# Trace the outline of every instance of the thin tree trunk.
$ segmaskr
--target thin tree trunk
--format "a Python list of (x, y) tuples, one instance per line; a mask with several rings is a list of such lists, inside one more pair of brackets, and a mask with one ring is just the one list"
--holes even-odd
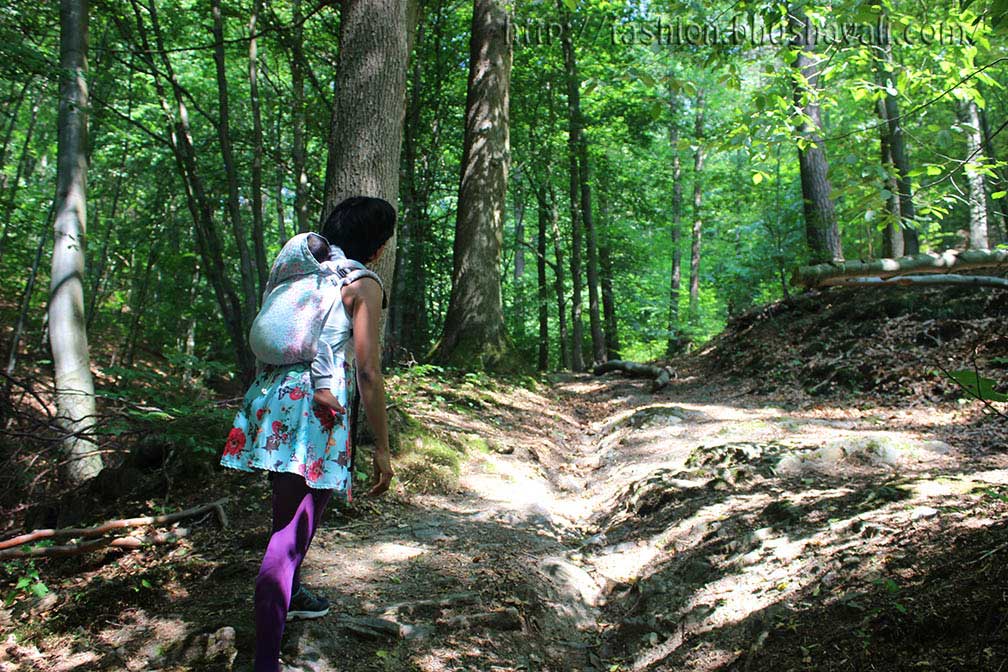
[(88, 96), (87, 74), (88, 0), (61, 0), (60, 17), (60, 100), (58, 118), (57, 187), (55, 202), (54, 240), (49, 305), (49, 331), (55, 377), (56, 401), (60, 423), (67, 433), (62, 449), (66, 457), (64, 475), (70, 483), (77, 484), (94, 477), (102, 469), (103, 463), (94, 443), (84, 435), (93, 426), (96, 409), (84, 315), (83, 286), (86, 230), (87, 124)]
[(50, 228), (55, 207), (51, 206), (44, 221), (35, 252), (32, 265), (22, 297), (17, 321), (14, 330), (6, 368), (6, 372), (9, 376), (15, 371), (18, 351), (30, 308), (33, 293), (41, 263), (42, 256), (48, 236), (49, 226)]
[(886, 178), (884, 182), (885, 188), (889, 193), (886, 199), (886, 209), (888, 216), (883, 235), (882, 256), (888, 258), (903, 256), (904, 250), (904, 237), (902, 233), (899, 189), (892, 157), (889, 126), (886, 122), (887, 112), (884, 100), (878, 100), (876, 106), (877, 112), (882, 122), (879, 126), (880, 144), (880, 158), (882, 167), (886, 174)]
[(556, 203), (556, 197), (551, 182), (545, 190), (544, 198), (548, 198), (548, 202), (551, 224), (555, 262), (554, 271), (554, 284), (556, 296), (558, 313), (558, 338), (560, 346), (561, 362), (563, 369), (570, 371), (573, 367), (573, 362), (568, 331), (566, 305), (564, 275), (564, 265), (562, 245), (562, 237), (559, 225), (559, 218)]
[(666, 350), (668, 357), (674, 354), (680, 349), (679, 300), (681, 285), (681, 235), (682, 195), (681, 162), (678, 148), (679, 138), (678, 119), (678, 100), (672, 93), (669, 104), (670, 110), (669, 143), (673, 156), (672, 170), (673, 186), (671, 236), (672, 254), (672, 262), (670, 276), (668, 335)]
[[(582, 273), (581, 269), (582, 241), (582, 223), (580, 181), (578, 158), (580, 130), (580, 119), (578, 115), (579, 95), (576, 65), (571, 37), (571, 27), (570, 14), (563, 9), (566, 23), (562, 36), (562, 46), (567, 88), (568, 130), (569, 190), (570, 203), (572, 296), (571, 307), (573, 341), (571, 351), (572, 369), (577, 372), (584, 371), (583, 351), (582, 296)], [(562, 4), (558, 2), (558, 7), (562, 8)]]
[(973, 100), (959, 100), (957, 107), (958, 118), (967, 138), (967, 160), (964, 169), (969, 185), (969, 193), (968, 197), (970, 230), (969, 237), (969, 249), (989, 249), (988, 224), (986, 201), (986, 187), (984, 174), (972, 167), (986, 163), (983, 151), (983, 143), (977, 106)]
[(804, 114), (798, 129), (799, 137), (798, 148), (807, 242), (810, 254), (811, 263), (843, 259), (837, 219), (828, 172), (828, 163), (822, 142), (820, 108), (817, 102), (821, 69), (824, 59), (810, 56), (813, 45), (809, 33), (813, 28), (802, 10), (791, 6), (789, 13), (791, 34), (795, 36), (791, 46), (799, 51), (795, 61), (795, 86), (794, 95), (796, 107)]
[(621, 359), (620, 345), (618, 333), (618, 325), (615, 307), (615, 298), (613, 288), (613, 272), (610, 246), (606, 243), (599, 245), (599, 253), (601, 269), (601, 290), (605, 330), (606, 360)]
[(127, 348), (125, 358), (126, 367), (132, 368), (134, 364), (134, 359), (139, 333), (140, 324), (146, 305), (146, 298), (149, 286), (152, 269), (156, 260), (156, 252), (155, 247), (152, 243), (148, 252), (146, 264), (140, 279), (135, 304), (131, 308), (131, 321), (127, 339)]
[[(886, 72), (881, 72), (880, 83), (886, 91), (883, 101), (885, 114), (888, 124), (888, 137), (893, 166), (896, 172), (896, 181), (898, 190), (899, 210), (903, 239), (902, 254), (913, 255), (919, 253), (919, 237), (916, 227), (916, 213), (911, 191), (910, 167), (902, 121), (897, 96), (890, 92), (896, 87), (894, 81), (887, 87)], [(895, 73), (895, 68), (891, 45), (881, 46), (882, 54), (883, 70)], [(894, 74), (891, 79), (896, 80)]]
[[(275, 199), (277, 218), (277, 229), (278, 240), (281, 247), (285, 244), (288, 238), (286, 228), (285, 217), (284, 178), (285, 172), (282, 162), (276, 160), (276, 186)], [(278, 109), (275, 127), (275, 137), (273, 145), (275, 149), (279, 150), (282, 136), (281, 130), (282, 120), (282, 111)]]
[[(308, 216), (308, 178), (306, 172), (305, 109), (304, 96), (304, 74), (306, 62), (303, 51), (303, 20), (301, 0), (293, 0), (292, 5), (293, 32), (291, 42), (292, 53), (291, 70), (292, 91), (293, 173), (295, 180), (295, 216), (298, 232), (308, 232), (312, 225)], [(344, 90), (337, 85), (337, 99)], [(349, 3), (344, 3), (344, 12), (347, 12)], [(341, 61), (343, 60), (341, 47)]]
[(504, 370), (516, 368), (503, 322), (500, 275), (504, 212), (510, 159), (509, 132), (509, 88), (512, 52), (509, 15), (503, 0), (475, 0), (472, 23), (465, 133), (453, 252), (452, 291), (441, 340), (435, 350), (435, 360), (445, 363), (460, 363)]
[(600, 315), (598, 258), (598, 243), (591, 202), (590, 181), (587, 142), (578, 98), (577, 114), (580, 120), (581, 131), (579, 141), (579, 169), (581, 201), (581, 211), (587, 242), (587, 275), (589, 295), (589, 312), (593, 351), (594, 363), (605, 362), (607, 348)]
[[(7, 163), (8, 152), (13, 135), (13, 131), (16, 126), (20, 110), (29, 88), (34, 81), (34, 77), (28, 77), (21, 87), (20, 91), (14, 99), (5, 131), (4, 133), (2, 145), (0, 145), (0, 193), (7, 190), (7, 174), (5, 170)], [(11, 81), (11, 92), (15, 88), (16, 82)]]
[(546, 275), (546, 236), (550, 217), (546, 207), (545, 198), (541, 198), (537, 191), (537, 218), (538, 222), (536, 251), (538, 324), (538, 353), (537, 370), (546, 371), (549, 366), (549, 335), (548, 312), (549, 291)]
[(704, 92), (701, 88), (697, 93), (695, 104), (695, 126), (694, 130), (696, 146), (694, 154), (693, 213), (692, 239), (690, 265), (689, 317), (690, 323), (696, 325), (699, 321), (699, 273), (701, 257), (702, 217), (702, 176), (704, 164)]
[(14, 180), (7, 195), (3, 218), (3, 232), (0, 236), (0, 259), (3, 256), (11, 227), (11, 222), (16, 205), (16, 199), (21, 180), (24, 175), (28, 165), (28, 159), (31, 145), (46, 87), (42, 87), (32, 109), (29, 123), (17, 166)]
[(256, 287), (256, 274), (249, 249), (249, 242), (241, 214), (237, 171), (231, 142), (228, 91), (225, 64), (222, 11), (221, 0), (210, 0), (213, 18), (214, 56), (215, 61), (219, 111), (217, 128), (221, 154), (228, 190), (227, 209), (238, 252), (243, 293), (242, 308), (243, 325), (246, 332), (254, 316), (258, 298)]
[[(1008, 191), (1008, 180), (1005, 176), (1006, 172), (1004, 166), (998, 166), (998, 161), (996, 151), (988, 122), (986, 109), (978, 111), (984, 143), (984, 152), (992, 165), (996, 176), (993, 180), (992, 191)], [(991, 227), (991, 244), (1008, 242), (1008, 197), (1002, 197), (991, 202), (997, 211), (1000, 222), (1000, 229), (999, 236), (992, 235), (997, 231), (997, 227)]]
[(258, 83), (258, 57), (256, 32), (258, 17), (260, 13), (262, 0), (253, 0), (252, 11), (249, 22), (249, 74), (250, 104), (253, 120), (253, 157), (251, 169), (252, 191), (253, 237), (255, 261), (258, 283), (255, 295), (257, 300), (265, 288), (269, 270), (266, 257), (264, 226), (262, 170), (263, 144), (263, 136), (262, 119)]

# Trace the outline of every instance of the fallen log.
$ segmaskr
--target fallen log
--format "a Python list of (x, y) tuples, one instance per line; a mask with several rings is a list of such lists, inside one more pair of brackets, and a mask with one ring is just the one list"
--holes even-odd
[(26, 550), (15, 549), (0, 550), (0, 560), (45, 557), (62, 557), (78, 555), (107, 547), (135, 549), (147, 546), (174, 543), (188, 536), (189, 530), (185, 528), (179, 528), (171, 532), (140, 536), (131, 536), (116, 538), (105, 538), (58, 546), (43, 547)]
[(50, 539), (90, 538), (102, 536), (109, 532), (125, 528), (167, 524), (213, 512), (216, 516), (222, 528), (228, 527), (228, 520), (222, 506), (227, 502), (227, 497), (216, 501), (171, 514), (112, 520), (90, 528), (40, 529), (15, 537), (0, 542), (0, 551), (33, 542)]
[(593, 372), (595, 376), (615, 371), (619, 371), (636, 378), (650, 378), (652, 382), (650, 391), (653, 393), (667, 386), (671, 379), (672, 372), (670, 367), (663, 367), (622, 360), (610, 360), (594, 367)]
[(886, 278), (878, 277), (830, 278), (823, 281), (819, 286), (855, 286), (874, 287), (878, 288), (917, 285), (957, 285), (1008, 289), (1008, 279), (991, 276), (968, 276), (949, 274), (937, 274), (933, 275), (917, 275), (895, 276)]
[(441, 628), (452, 630), (491, 629), (498, 630), (520, 630), (522, 626), (521, 616), (514, 606), (501, 609), (477, 614), (464, 614), (445, 619), (438, 620), (437, 625)]
[(947, 250), (941, 253), (927, 253), (911, 256), (864, 261), (858, 260), (835, 262), (800, 267), (794, 270), (791, 281), (793, 285), (811, 287), (821, 286), (828, 280), (840, 278), (869, 277), (886, 278), (899, 275), (945, 273), (951, 270), (960, 271), (994, 267), (1008, 264), (1008, 250)]

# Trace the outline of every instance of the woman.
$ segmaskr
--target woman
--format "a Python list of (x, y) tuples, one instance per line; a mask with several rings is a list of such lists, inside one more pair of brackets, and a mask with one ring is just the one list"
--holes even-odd
[[(264, 368), (250, 387), (227, 442), (221, 462), (229, 467), (245, 470), (263, 469), (270, 472), (273, 520), (271, 534), (255, 585), (256, 672), (278, 672), (281, 639), (286, 621), (295, 618), (318, 618), (329, 612), (329, 601), (313, 594), (300, 584), (299, 569), (333, 491), (350, 498), (350, 428), (344, 414), (313, 403), (315, 389), (329, 388), (341, 407), (348, 409), (354, 383), (358, 385), (363, 406), (376, 440), (373, 457), (375, 482), (367, 496), (378, 496), (388, 489), (393, 473), (390, 462), (383, 376), (380, 369), (379, 325), (384, 290), (375, 278), (365, 276), (342, 287), (342, 305), (334, 305), (325, 323), (320, 340), (332, 345), (332, 364), (306, 363)], [(379, 198), (352, 197), (339, 204), (328, 217), (320, 234), (349, 259), (370, 265), (379, 260), (395, 228), (395, 211), (389, 203)], [(356, 382), (350, 372), (352, 359), (356, 359)]]

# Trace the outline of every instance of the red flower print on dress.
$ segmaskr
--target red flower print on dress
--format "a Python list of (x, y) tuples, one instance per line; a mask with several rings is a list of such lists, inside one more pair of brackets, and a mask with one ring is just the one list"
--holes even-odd
[(257, 421), (261, 422), (266, 412), (266, 408), (260, 408), (260, 409), (256, 411), (256, 417)]
[(271, 426), (272, 432), (275, 434), (281, 434), (284, 427), (282, 422), (278, 420), (274, 420)]
[(318, 458), (309, 465), (307, 467), (304, 475), (307, 480), (313, 482), (322, 477), (323, 473), (323, 458)]
[(323, 429), (326, 431), (331, 431), (335, 424), (335, 420), (336, 412), (329, 407), (316, 404), (314, 408), (314, 414), (321, 424)]
[(226, 443), (224, 451), (224, 456), (236, 455), (242, 452), (246, 442), (246, 438), (244, 433), (239, 427), (235, 427), (230, 430)]
[(300, 387), (295, 387), (290, 390), (289, 395), (291, 400), (297, 401), (305, 397), (305, 393)]

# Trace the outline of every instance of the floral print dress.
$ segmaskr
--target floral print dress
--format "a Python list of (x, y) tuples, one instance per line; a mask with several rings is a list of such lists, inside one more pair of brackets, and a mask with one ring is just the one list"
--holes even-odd
[[(309, 362), (279, 367), (267, 367), (256, 377), (245, 396), (228, 436), (221, 461), (222, 466), (247, 471), (261, 470), (295, 473), (303, 476), (310, 488), (331, 489), (351, 499), (351, 443), (347, 416), (314, 404)], [(353, 381), (351, 366), (342, 353), (336, 357), (336, 374), (333, 378), (331, 392), (345, 408), (349, 408)]]

